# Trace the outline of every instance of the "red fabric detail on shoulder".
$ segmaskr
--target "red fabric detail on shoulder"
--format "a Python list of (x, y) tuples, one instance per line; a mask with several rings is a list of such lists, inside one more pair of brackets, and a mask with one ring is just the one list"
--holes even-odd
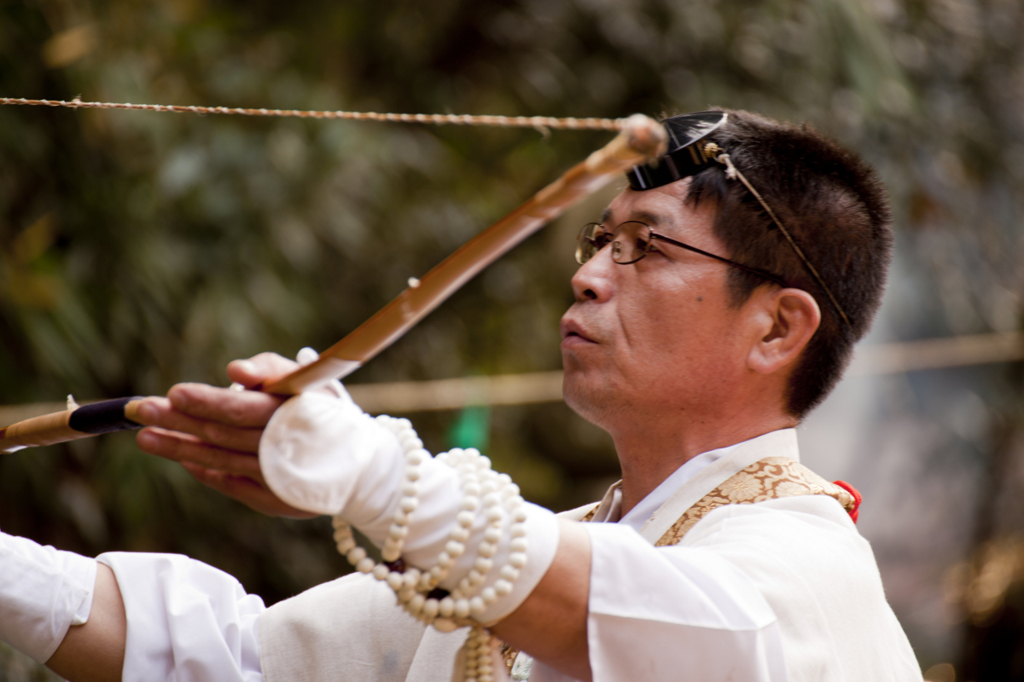
[(858, 522), (859, 510), (862, 500), (862, 496), (856, 488), (847, 482), (840, 480), (833, 481), (833, 483), (850, 493), (854, 499), (854, 505), (853, 509), (849, 511), (849, 515), (854, 523)]

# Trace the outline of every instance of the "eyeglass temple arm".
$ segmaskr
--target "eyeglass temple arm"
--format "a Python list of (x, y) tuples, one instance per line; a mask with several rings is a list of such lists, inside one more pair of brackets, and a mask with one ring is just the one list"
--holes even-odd
[(718, 255), (703, 250), (698, 248), (652, 232), (651, 238), (667, 242), (688, 250), (714, 259), (720, 261), (769, 280), (783, 287), (789, 287), (788, 283), (779, 277), (766, 271), (751, 267)]

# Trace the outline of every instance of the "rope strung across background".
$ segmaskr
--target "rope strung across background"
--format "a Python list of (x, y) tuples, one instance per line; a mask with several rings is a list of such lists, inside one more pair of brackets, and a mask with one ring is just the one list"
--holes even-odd
[(436, 125), (454, 125), (550, 129), (618, 131), (623, 129), (626, 119), (591, 118), (562, 118), (539, 116), (514, 116), (435, 114), (410, 114), (340, 111), (317, 111), (309, 110), (192, 106), (96, 102), (86, 102), (77, 98), (73, 101), (0, 97), (0, 105), (44, 106), (80, 109), (111, 109), (185, 113), (323, 119), (416, 123)]

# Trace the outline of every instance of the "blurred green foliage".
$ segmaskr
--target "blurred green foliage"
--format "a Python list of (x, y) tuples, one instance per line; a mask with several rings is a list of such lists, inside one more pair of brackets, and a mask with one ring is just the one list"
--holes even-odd
[[(639, 111), (654, 115), (721, 105), (811, 123), (856, 148), (880, 168), (894, 195), (903, 286), (889, 296), (888, 336), (895, 339), (1018, 328), (1022, 290), (1020, 211), (1024, 181), (1024, 53), (1019, 0), (564, 0), (381, 2), (183, 0), (144, 4), (127, 0), (3, 0), (0, 4), (0, 94), (16, 97), (289, 108), (616, 117)], [(340, 338), (450, 252), (608, 139), (605, 134), (305, 121), (133, 112), (77, 111), (7, 106), (0, 116), (0, 404), (162, 393), (176, 381), (225, 382), (225, 362), (268, 349), (291, 356), (303, 345), (324, 348)], [(199, 487), (177, 466), (139, 455), (130, 436), (119, 435), (0, 457), (0, 527), (88, 555), (115, 549), (182, 552), (224, 568), (271, 603), (348, 569), (330, 546), (328, 523), (266, 520)], [(593, 200), (498, 262), (351, 381), (379, 381), (556, 369), (559, 365), (557, 321), (570, 299), (571, 241), (577, 225), (593, 218), (602, 206)], [(429, 447), (442, 449), (452, 431), (481, 440), (480, 417), (490, 416), (489, 454), (535, 501), (564, 509), (598, 496), (617, 471), (609, 440), (562, 405), (475, 412), (418, 415), (415, 421)], [(1000, 401), (1000, 378), (985, 398)]]

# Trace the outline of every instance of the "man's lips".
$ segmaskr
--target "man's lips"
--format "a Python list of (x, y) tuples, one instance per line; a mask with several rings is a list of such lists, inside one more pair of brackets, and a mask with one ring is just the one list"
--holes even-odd
[(560, 325), (563, 346), (581, 343), (595, 343), (584, 331), (581, 325), (574, 320), (570, 319), (563, 319)]

